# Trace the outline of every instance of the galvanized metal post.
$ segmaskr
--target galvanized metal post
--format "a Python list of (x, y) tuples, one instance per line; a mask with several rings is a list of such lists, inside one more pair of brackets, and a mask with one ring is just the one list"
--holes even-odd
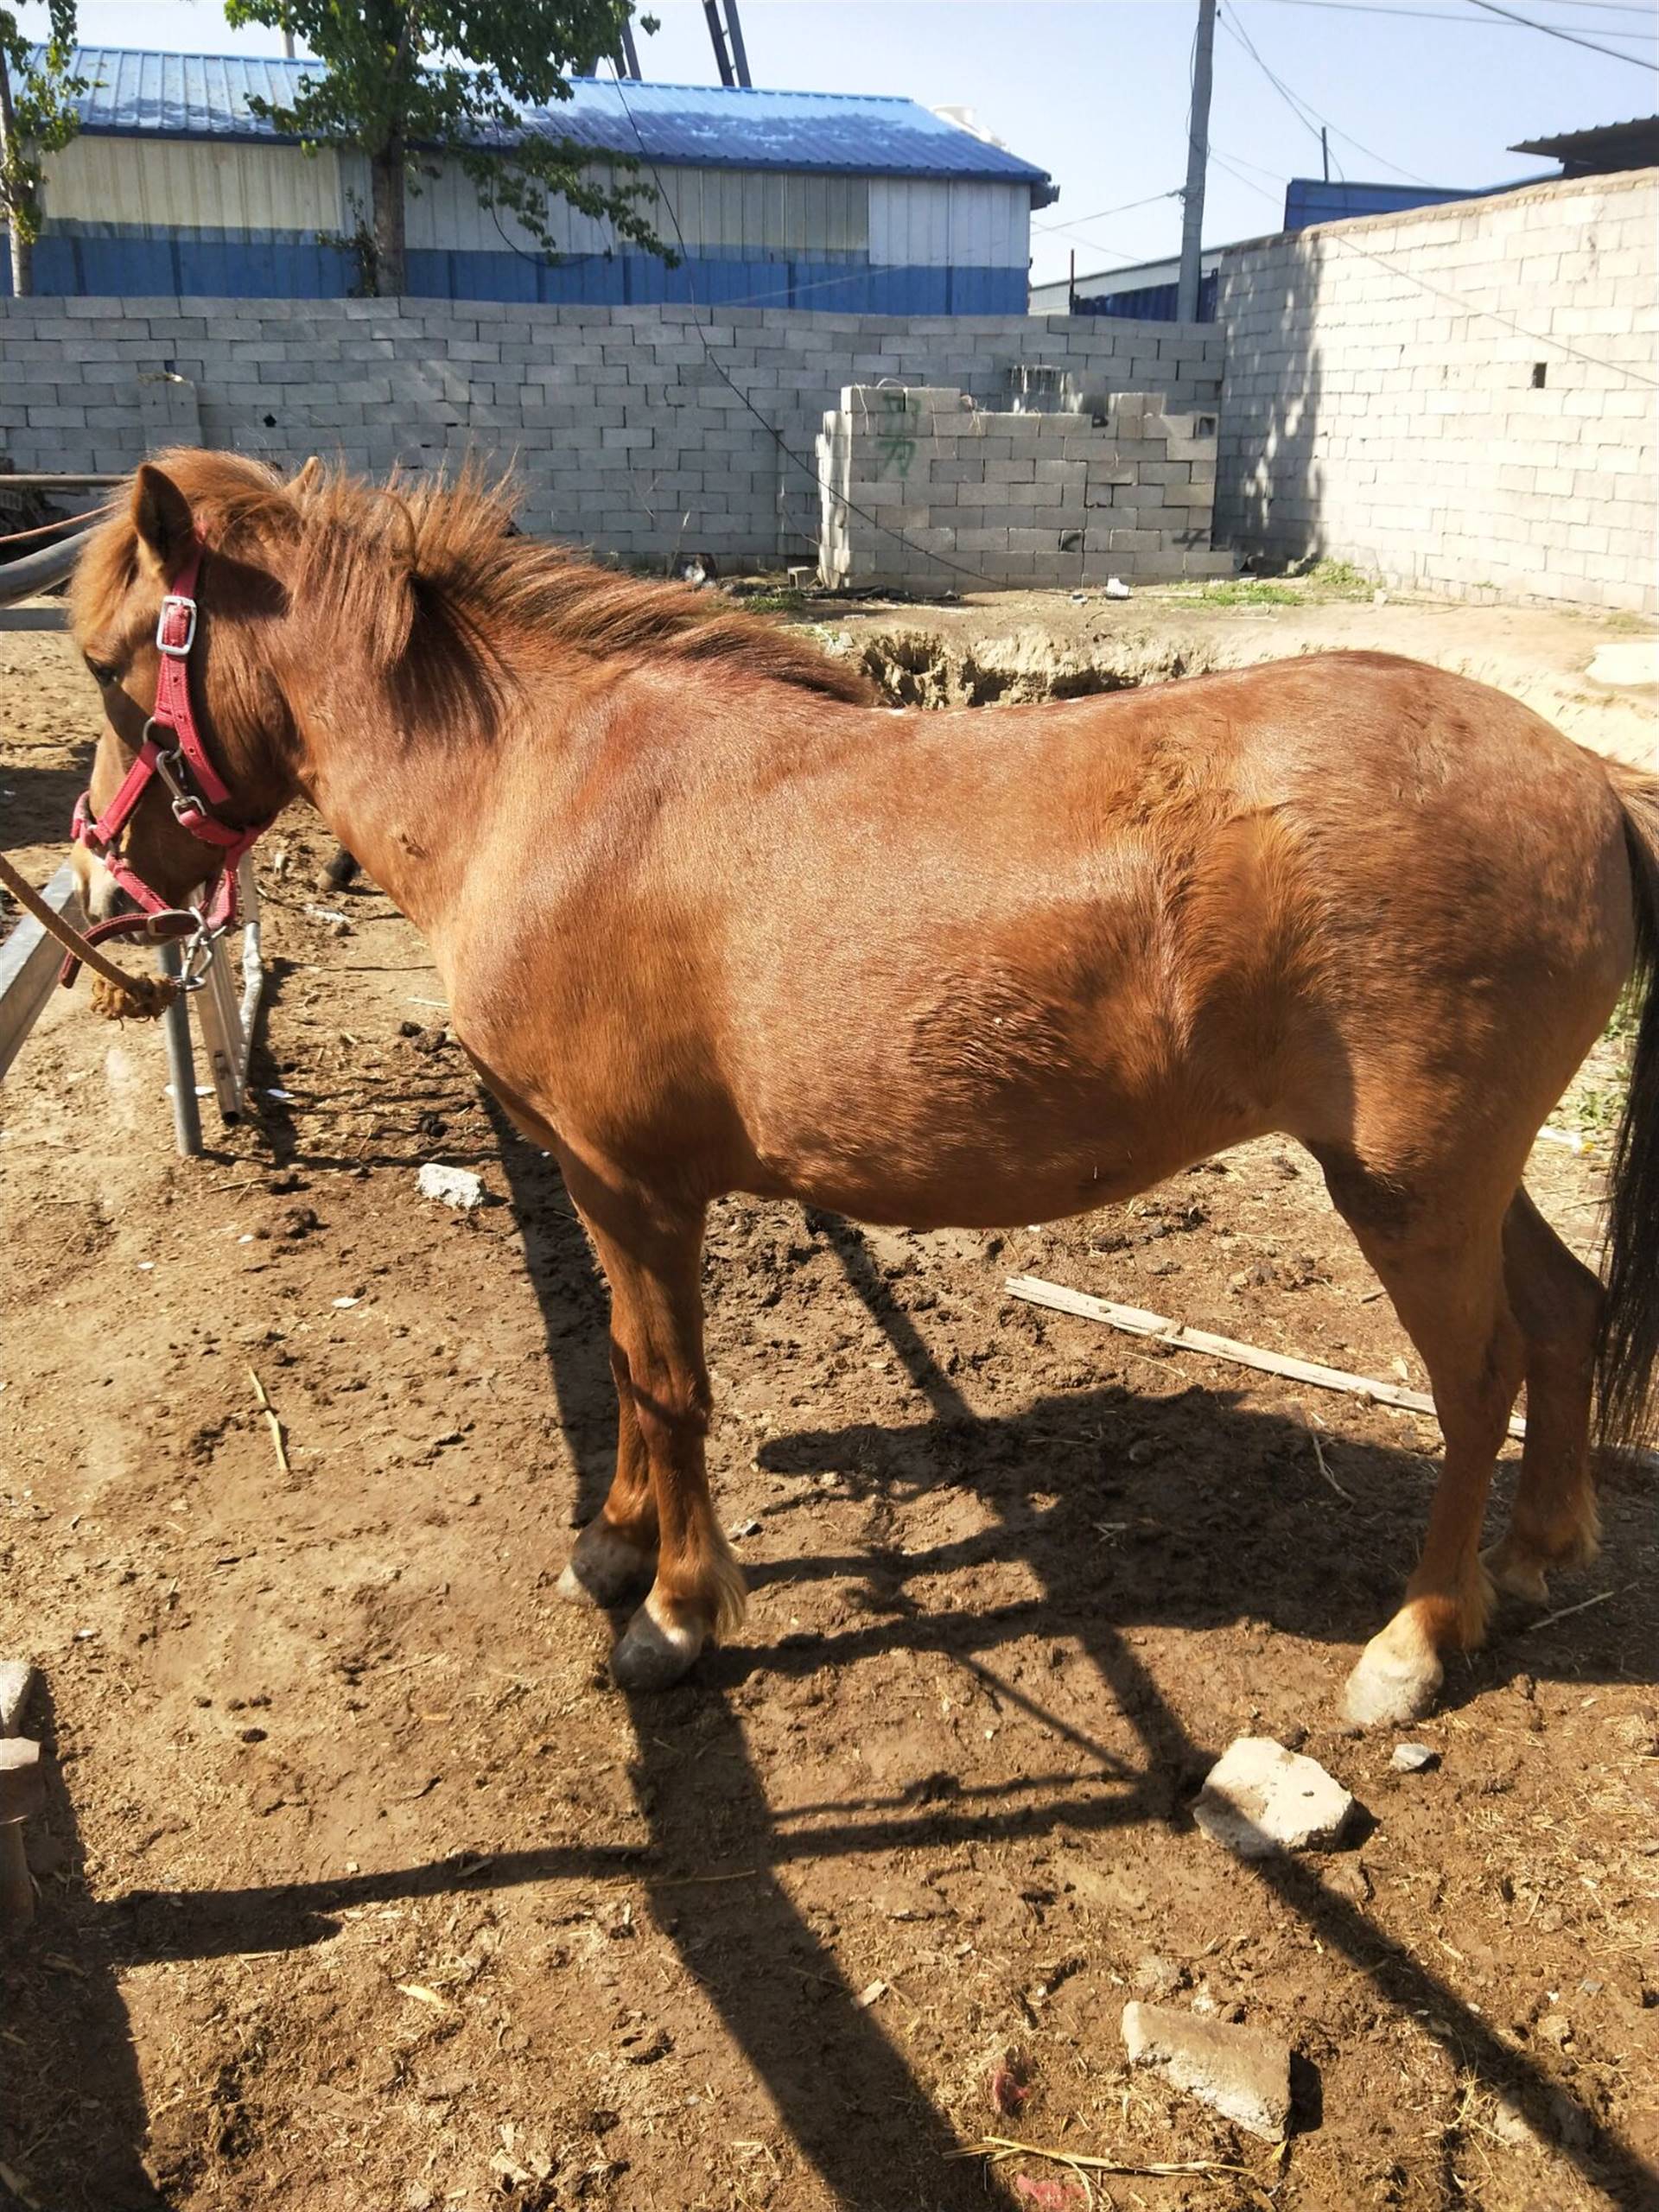
[(1199, 0), (1199, 14), (1194, 49), (1189, 130), (1189, 158), (1183, 200), (1183, 226), (1177, 302), (1177, 320), (1185, 323), (1198, 320), (1202, 263), (1201, 244), (1206, 174), (1217, 0)]
[[(176, 992), (162, 1015), (176, 1148), (182, 1156), (198, 1156), (202, 1149), (199, 1107), (196, 1093), (188, 1000), (181, 992)], [(180, 944), (175, 941), (165, 943), (158, 950), (158, 963), (163, 974), (176, 982), (183, 971)]]

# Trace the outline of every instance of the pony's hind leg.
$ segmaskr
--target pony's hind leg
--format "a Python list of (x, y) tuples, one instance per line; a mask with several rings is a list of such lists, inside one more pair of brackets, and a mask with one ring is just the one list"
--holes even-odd
[(1499, 1590), (1540, 1605), (1548, 1600), (1547, 1570), (1588, 1564), (1599, 1547), (1599, 1522), (1589, 1447), (1596, 1340), (1604, 1291), (1599, 1279), (1570, 1252), (1522, 1190), (1517, 1192), (1504, 1221), (1503, 1246), (1506, 1290), (1524, 1340), (1528, 1428), (1510, 1529), (1485, 1556), (1487, 1566)]
[(632, 1591), (648, 1585), (655, 1573), (658, 1534), (647, 1450), (635, 1414), (626, 1355), (613, 1336), (611, 1344), (611, 1367), (618, 1401), (618, 1439), (614, 1476), (601, 1512), (581, 1531), (557, 1586), (558, 1595), (568, 1602), (609, 1606)]
[(1323, 1162), (1334, 1201), (1357, 1236), (1428, 1371), (1446, 1449), (1422, 1550), (1399, 1612), (1369, 1643), (1350, 1677), (1346, 1701), (1350, 1718), (1362, 1725), (1404, 1724), (1429, 1710), (1443, 1680), (1445, 1652), (1478, 1646), (1484, 1636), (1491, 1590), (1478, 1549), (1485, 1500), (1522, 1372), (1522, 1339), (1506, 1296), (1502, 1254), (1502, 1202), (1483, 1207), (1477, 1191), (1403, 1191), (1374, 1180), (1352, 1163), (1326, 1158)]
[[(562, 1154), (566, 1185), (592, 1235), (612, 1290), (613, 1360), (621, 1408), (620, 1435), (637, 1441), (639, 1458), (626, 1462), (629, 1479), (620, 1501), (624, 1526), (606, 1540), (635, 1541), (650, 1527), (658, 1541), (652, 1587), (612, 1654), (612, 1674), (626, 1688), (655, 1688), (675, 1681), (695, 1661), (709, 1637), (740, 1624), (745, 1603), (741, 1573), (714, 1517), (703, 1457), (711, 1402), (702, 1338), (702, 1313), (699, 1273), (703, 1211), (665, 1203), (609, 1171), (601, 1175)], [(640, 1496), (640, 1466), (648, 1478), (648, 1501)], [(619, 1455), (619, 1482), (625, 1474), (626, 1440)]]

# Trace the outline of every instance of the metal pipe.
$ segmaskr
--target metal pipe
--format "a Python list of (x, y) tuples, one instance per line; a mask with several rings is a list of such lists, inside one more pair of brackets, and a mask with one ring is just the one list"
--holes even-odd
[(73, 573), (91, 533), (83, 531), (67, 541), (48, 546), (10, 563), (0, 564), (0, 605), (8, 605), (38, 594), (64, 582)]
[(208, 1074), (222, 1120), (229, 1125), (238, 1120), (242, 1103), (238, 1069), (243, 1057), (237, 1006), (229, 972), (226, 938), (220, 938), (212, 951), (200, 988), (193, 995), (199, 1031), (208, 1065)]
[[(176, 1149), (182, 1157), (199, 1156), (202, 1149), (200, 1114), (195, 1086), (188, 1002), (183, 992), (175, 992), (162, 1015)], [(177, 982), (182, 972), (181, 950), (177, 940), (165, 943), (158, 948), (157, 960), (162, 973)]]
[(264, 980), (261, 941), (260, 906), (250, 855), (245, 856), (238, 868), (238, 880), (245, 914), (242, 957), (244, 986), (239, 1011), (242, 1036), (237, 1073), (239, 1096), (245, 1100), (251, 1049)]

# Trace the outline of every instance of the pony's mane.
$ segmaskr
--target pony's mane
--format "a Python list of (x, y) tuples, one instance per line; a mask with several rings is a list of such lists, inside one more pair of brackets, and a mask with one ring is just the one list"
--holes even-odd
[[(586, 658), (730, 671), (842, 702), (871, 704), (875, 694), (858, 671), (724, 599), (683, 585), (636, 578), (587, 562), (568, 548), (512, 533), (512, 487), (490, 484), (471, 463), (454, 480), (394, 480), (386, 487), (312, 463), (290, 482), (248, 456), (181, 448), (156, 457), (187, 499), (208, 545), (249, 562), (270, 541), (287, 544), (291, 589), (353, 638), (370, 640), (386, 665), (411, 661), (441, 690), (508, 690), (512, 643), (538, 638)], [(76, 599), (92, 603), (112, 583), (131, 582), (132, 531), (124, 524), (106, 527), (88, 551)]]

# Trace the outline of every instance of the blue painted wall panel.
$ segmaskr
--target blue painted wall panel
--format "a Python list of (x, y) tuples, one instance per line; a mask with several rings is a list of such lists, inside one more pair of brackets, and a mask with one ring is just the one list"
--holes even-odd
[[(1178, 286), (1172, 283), (1092, 297), (1078, 296), (1073, 302), (1073, 312), (1082, 315), (1172, 322), (1177, 320)], [(1201, 322), (1216, 321), (1219, 272), (1212, 270), (1200, 278), (1198, 319)]]
[[(1025, 272), (1005, 268), (887, 267), (805, 257), (774, 260), (696, 256), (672, 269), (650, 255), (585, 256), (550, 264), (513, 251), (411, 249), (407, 258), (410, 296), (436, 299), (603, 305), (684, 303), (909, 315), (1023, 314), (1026, 304)], [(292, 233), (237, 234), (194, 232), (164, 237), (124, 234), (113, 226), (49, 232), (36, 249), (36, 289), (52, 296), (339, 298), (353, 289), (350, 257)], [(1148, 313), (1116, 302), (1078, 305), (1083, 312)], [(0, 296), (10, 289), (9, 268), (0, 259)]]
[(1298, 232), (1314, 224), (1398, 212), (1484, 195), (1480, 190), (1293, 177), (1287, 185), (1284, 220), (1286, 232)]

